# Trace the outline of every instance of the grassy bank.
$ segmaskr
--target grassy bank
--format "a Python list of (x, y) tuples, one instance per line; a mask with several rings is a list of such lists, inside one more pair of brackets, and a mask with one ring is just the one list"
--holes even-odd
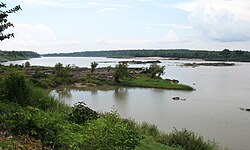
[(121, 118), (115, 110), (105, 113), (99, 113), (86, 106), (84, 103), (77, 103), (74, 107), (70, 107), (62, 103), (49, 95), (41, 89), (35, 86), (20, 73), (11, 73), (5, 78), (0, 79), (0, 147), (3, 149), (11, 148), (16, 149), (22, 148), (41, 149), (122, 149), (134, 149), (141, 150), (146, 149), (159, 150), (163, 149), (170, 150), (202, 150), (218, 150), (217, 146), (213, 143), (207, 142), (201, 137), (192, 132), (185, 130), (178, 131), (176, 130), (171, 133), (166, 133), (160, 132), (156, 126), (146, 123), (138, 123), (134, 120)]
[(135, 87), (153, 88), (167, 89), (174, 90), (194, 90), (193, 88), (187, 85), (180, 84), (169, 82), (171, 81), (164, 80), (160, 78), (151, 78), (144, 75), (139, 76), (134, 78), (127, 78), (120, 83), (120, 84), (124, 86)]

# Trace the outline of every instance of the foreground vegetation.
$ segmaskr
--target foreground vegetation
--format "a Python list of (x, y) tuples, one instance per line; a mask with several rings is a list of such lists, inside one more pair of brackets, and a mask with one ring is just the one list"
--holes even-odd
[(179, 150), (183, 149), (188, 150), (215, 150), (219, 149), (214, 143), (205, 141), (202, 137), (184, 129), (180, 131), (176, 130), (168, 134), (159, 131), (156, 126), (145, 123), (140, 124), (130, 119), (122, 119), (115, 110), (107, 113), (99, 113), (91, 109), (81, 102), (76, 104), (74, 107), (70, 107), (52, 97), (47, 93), (41, 89), (33, 85), (22, 73), (16, 72), (12, 72), (0, 79), (0, 148), (5, 149), (88, 149), (135, 149), (139, 150), (144, 149), (159, 149)]
[(66, 53), (62, 53), (46, 54), (42, 56), (49, 57), (120, 57), (151, 57), (164, 57), (174, 59), (201, 59), (209, 61), (233, 61), (246, 62), (250, 62), (250, 52), (246, 51), (237, 50), (231, 51), (227, 49), (226, 49), (222, 51), (212, 51), (198, 50), (178, 49), (171, 49), (167, 50), (165, 49), (162, 49), (158, 50), (122, 50), (102, 51), (90, 51), (82, 52)]

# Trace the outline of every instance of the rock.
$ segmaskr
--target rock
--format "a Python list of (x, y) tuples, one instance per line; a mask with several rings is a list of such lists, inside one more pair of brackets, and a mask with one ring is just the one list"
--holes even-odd
[(171, 99), (176, 100), (180, 100), (180, 97), (174, 97)]
[(250, 108), (244, 108), (240, 107), (239, 109), (243, 111), (247, 111), (250, 112)]
[(170, 82), (174, 84), (178, 84), (180, 82), (178, 80), (174, 79), (167, 79), (167, 78), (163, 80)]
[(86, 83), (83, 85), (90, 86), (97, 86), (97, 84), (91, 83)]
[(179, 81), (175, 79), (174, 80), (173, 78), (172, 83), (177, 83), (175, 84), (179, 83)]

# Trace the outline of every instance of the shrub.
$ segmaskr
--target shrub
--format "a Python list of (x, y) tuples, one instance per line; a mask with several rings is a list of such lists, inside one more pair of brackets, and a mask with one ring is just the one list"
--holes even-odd
[(6, 104), (8, 103), (0, 103), (1, 129), (8, 131), (13, 135), (28, 135), (42, 142), (43, 146), (48, 146), (54, 149), (66, 148), (67, 149), (73, 149), (77, 147), (81, 143), (83, 143), (84, 137), (82, 134), (83, 133), (83, 127), (75, 124), (71, 124), (71, 123), (67, 121), (66, 117), (63, 113), (47, 112), (41, 110), (33, 107), (24, 108), (12, 103)]
[(114, 77), (116, 82), (122, 82), (120, 80), (125, 78), (129, 76), (128, 65), (127, 63), (119, 63), (119, 64), (115, 66)]
[(156, 64), (157, 63), (152, 63), (154, 64), (151, 64), (149, 68), (146, 68), (146, 73), (150, 74), (151, 79), (152, 78), (155, 78), (156, 76), (160, 76), (164, 74), (165, 66), (161, 66)]
[(172, 133), (166, 134), (160, 134), (162, 135), (158, 137), (158, 142), (159, 142), (166, 145), (173, 146), (180, 146), (184, 148), (186, 150), (214, 150), (216, 149), (216, 145), (213, 143), (204, 141), (203, 137), (200, 136), (191, 131), (185, 130), (187, 129), (181, 129), (183, 130), (179, 131), (175, 129)]
[(98, 65), (98, 63), (96, 62), (92, 62), (91, 65), (91, 73), (93, 73), (94, 72)]
[(135, 149), (135, 147), (139, 145), (142, 138), (141, 134), (136, 130), (131, 129), (128, 125), (124, 124), (122, 120), (117, 113), (117, 112), (106, 113), (102, 118), (96, 120), (90, 121), (90, 122), (87, 129), (87, 136), (83, 146), (87, 149), (125, 149), (123, 150), (130, 149)]
[(88, 120), (97, 119), (98, 117), (98, 113), (95, 111), (86, 106), (87, 105), (83, 102), (79, 102), (75, 104), (73, 108), (72, 106), (72, 111), (69, 116), (70, 116), (70, 119), (74, 122), (79, 124), (83, 124), (87, 122)]
[(3, 89), (1, 93), (3, 95), (4, 99), (13, 102), (18, 103), (22, 105), (27, 105), (27, 104), (29, 100), (29, 96), (31, 90), (28, 84), (28, 82), (26, 82), (25, 76), (21, 73), (15, 72), (13, 72), (8, 75), (7, 79), (4, 80), (4, 85)]

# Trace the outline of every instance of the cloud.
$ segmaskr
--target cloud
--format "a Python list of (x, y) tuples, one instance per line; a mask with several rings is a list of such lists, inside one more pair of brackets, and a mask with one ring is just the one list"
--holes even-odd
[(117, 8), (111, 7), (109, 8), (105, 8), (98, 11), (97, 12), (97, 13), (101, 13), (114, 10), (117, 10)]
[(181, 42), (180, 38), (178, 36), (173, 30), (169, 30), (169, 32), (158, 40), (162, 43), (170, 43), (177, 42)]
[(193, 0), (192, 2), (182, 3), (177, 4), (172, 6), (179, 9), (180, 9), (189, 13), (188, 19), (193, 28), (199, 30), (203, 35), (216, 41), (225, 42), (248, 41), (250, 40), (250, 0), (208, 0), (210, 1), (202, 0)]
[(131, 6), (130, 5), (118, 4), (111, 4), (111, 6), (118, 7), (127, 8), (131, 8)]
[(88, 2), (89, 5), (98, 6), (102, 4), (100, 3), (92, 2)]
[(182, 43), (185, 41), (182, 41), (179, 37), (173, 30), (169, 30), (167, 34), (162, 36), (156, 39), (138, 39), (134, 40), (128, 39), (118, 39), (120, 38), (113, 39), (107, 38), (101, 37), (103, 38), (98, 38), (95, 42), (97, 46), (106, 49), (114, 49), (133, 48), (157, 48), (155, 47), (167, 48), (164, 46), (166, 46), (177, 43)]
[(34, 25), (30, 24), (15, 24), (15, 28), (14, 28), (8, 31), (10, 32), (14, 32), (15, 34), (15, 38), (8, 39), (1, 42), (1, 47), (2, 49), (11, 50), (33, 50), (38, 51), (42, 53), (44, 50), (48, 50), (49, 49), (53, 51), (54, 48), (57, 49), (64, 47), (66, 47), (70, 49), (70, 47), (78, 46), (83, 43), (78, 41), (70, 40), (72, 41), (59, 40), (54, 32), (47, 26), (43, 24), (38, 24)]
[(146, 24), (146, 26), (151, 27), (169, 27), (173, 28), (186, 29), (192, 29), (192, 26), (182, 25), (177, 24), (163, 23), (156, 23), (152, 24)]
[(107, 4), (103, 6), (107, 7), (105, 8), (104, 8), (96, 12), (97, 13), (101, 13), (109, 11), (117, 10), (119, 8), (129, 8), (132, 6), (121, 4)]

